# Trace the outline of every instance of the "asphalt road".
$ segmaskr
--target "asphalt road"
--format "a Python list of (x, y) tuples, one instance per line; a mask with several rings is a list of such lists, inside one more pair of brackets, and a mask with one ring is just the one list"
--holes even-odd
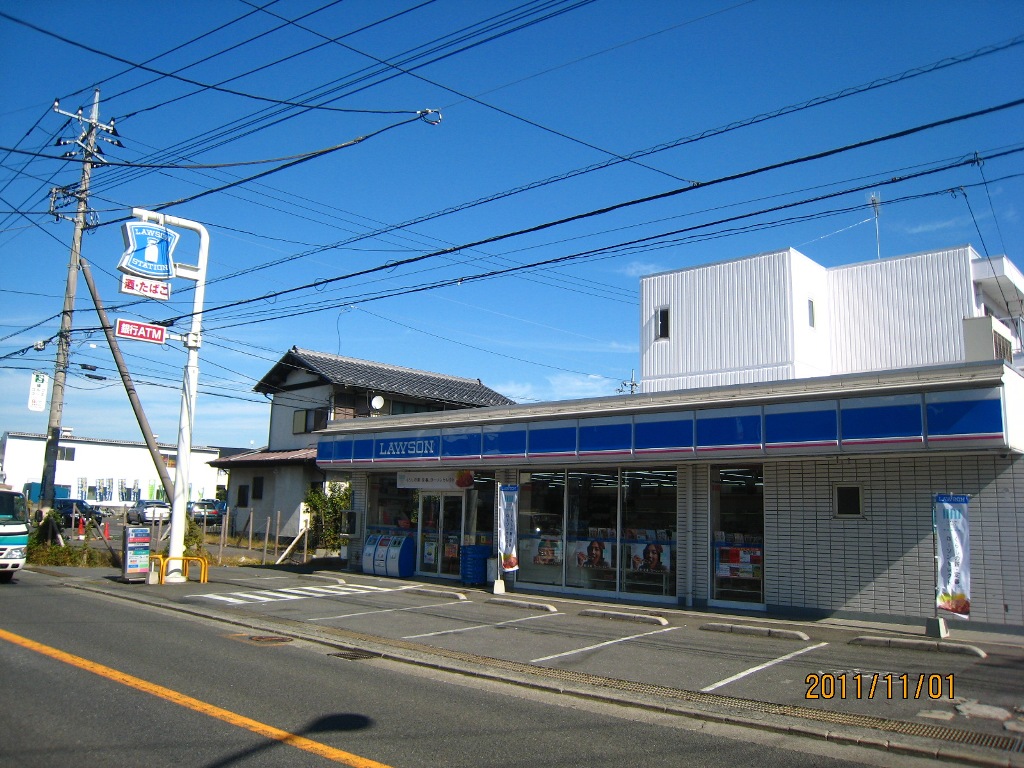
[[(940, 765), (936, 761), (719, 724), (548, 692), (379, 658), (339, 655), (337, 646), (256, 633), (240, 624), (237, 605), (223, 614), (232, 624), (75, 588), (75, 580), (28, 571), (0, 591), (0, 653), (5, 705), (0, 711), (0, 765), (25, 767), (63, 765), (237, 766), (322, 765), (437, 767), (535, 765), (584, 766), (735, 766), (763, 762), (781, 766)], [(302, 598), (262, 603), (276, 608), (304, 606), (318, 613), (389, 608), (390, 615), (417, 614), (407, 602), (427, 603), (431, 596), (403, 590), (370, 591), (374, 598)], [(218, 602), (189, 586), (120, 585), (127, 590), (163, 590), (159, 599), (189, 602)], [(453, 605), (436, 610), (420, 605), (430, 624), (466, 627), (465, 618), (450, 618)], [(605, 628), (583, 636), (569, 632), (558, 648), (608, 636)], [(463, 607), (496, 612), (497, 605)], [(658, 647), (635, 648), (654, 654)], [(509, 647), (524, 645), (512, 637)]]

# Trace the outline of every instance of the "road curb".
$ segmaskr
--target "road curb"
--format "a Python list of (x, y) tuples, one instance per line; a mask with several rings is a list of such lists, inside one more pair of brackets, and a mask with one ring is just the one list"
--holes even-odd
[(578, 615), (583, 616), (603, 618), (614, 620), (629, 621), (640, 623), (656, 624), (662, 626), (666, 626), (669, 624), (668, 620), (662, 617), (645, 614), (641, 614), (594, 609), (588, 609), (580, 611)]
[(539, 610), (555, 613), (559, 612), (554, 605), (544, 603), (523, 601), (510, 598), (490, 598), (486, 602), (505, 606)]
[(848, 644), (876, 647), (889, 647), (905, 649), (969, 655), (984, 659), (989, 655), (982, 649), (972, 645), (958, 643), (907, 638), (891, 638), (871, 636), (859, 636), (850, 640)]
[(810, 637), (806, 633), (799, 631), (747, 625), (718, 623), (710, 623), (699, 626), (699, 630), (739, 634), (805, 641), (809, 641)]
[(449, 590), (420, 587), (415, 587), (405, 591), (413, 594), (417, 594), (429, 596), (443, 597), (455, 600), (464, 601), (468, 600), (467, 596), (463, 593)]
[(300, 579), (307, 579), (311, 580), (316, 579), (321, 579), (333, 581), (340, 585), (347, 584), (346, 580), (335, 575), (329, 572), (324, 572), (317, 571), (307, 574), (297, 574)]

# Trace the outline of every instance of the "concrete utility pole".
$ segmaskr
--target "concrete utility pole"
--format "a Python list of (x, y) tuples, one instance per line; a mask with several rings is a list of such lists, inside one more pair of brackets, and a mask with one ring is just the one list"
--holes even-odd
[(134, 384), (121, 353), (115, 334), (93, 279), (88, 260), (83, 258), (79, 260), (82, 273), (93, 300), (97, 314), (134, 413), (156, 469), (160, 477), (167, 498), (174, 498), (174, 485), (158, 447), (147, 417), (143, 409)]
[(77, 120), (82, 124), (82, 132), (76, 141), (60, 142), (78, 146), (83, 153), (82, 174), (77, 193), (77, 207), (60, 329), (57, 341), (57, 349), (40, 491), (40, 506), (47, 510), (52, 507), (54, 491), (58, 446), (60, 437), (72, 323), (83, 232), (87, 227), (89, 185), (92, 169), (98, 158), (96, 146), (97, 131), (101, 130), (116, 136), (113, 122), (108, 126), (99, 122), (99, 109), (100, 93), (98, 89), (94, 93), (94, 98), (90, 118), (84, 119), (81, 110), (74, 114), (60, 110), (58, 101), (54, 101), (54, 111)]

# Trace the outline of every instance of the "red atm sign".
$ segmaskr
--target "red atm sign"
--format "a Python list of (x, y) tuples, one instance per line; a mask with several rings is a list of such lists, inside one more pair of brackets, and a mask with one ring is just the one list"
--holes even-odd
[(166, 343), (167, 327), (123, 319), (117, 319), (115, 333), (116, 337), (135, 339), (160, 344)]

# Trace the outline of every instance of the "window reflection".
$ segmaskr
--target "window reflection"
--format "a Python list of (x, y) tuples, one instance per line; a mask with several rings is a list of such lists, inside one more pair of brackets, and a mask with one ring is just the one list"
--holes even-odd
[(665, 596), (675, 595), (676, 551), (676, 469), (638, 469), (596, 468), (587, 470), (533, 472), (520, 474), (519, 538), (520, 570), (517, 578), (526, 583)]

